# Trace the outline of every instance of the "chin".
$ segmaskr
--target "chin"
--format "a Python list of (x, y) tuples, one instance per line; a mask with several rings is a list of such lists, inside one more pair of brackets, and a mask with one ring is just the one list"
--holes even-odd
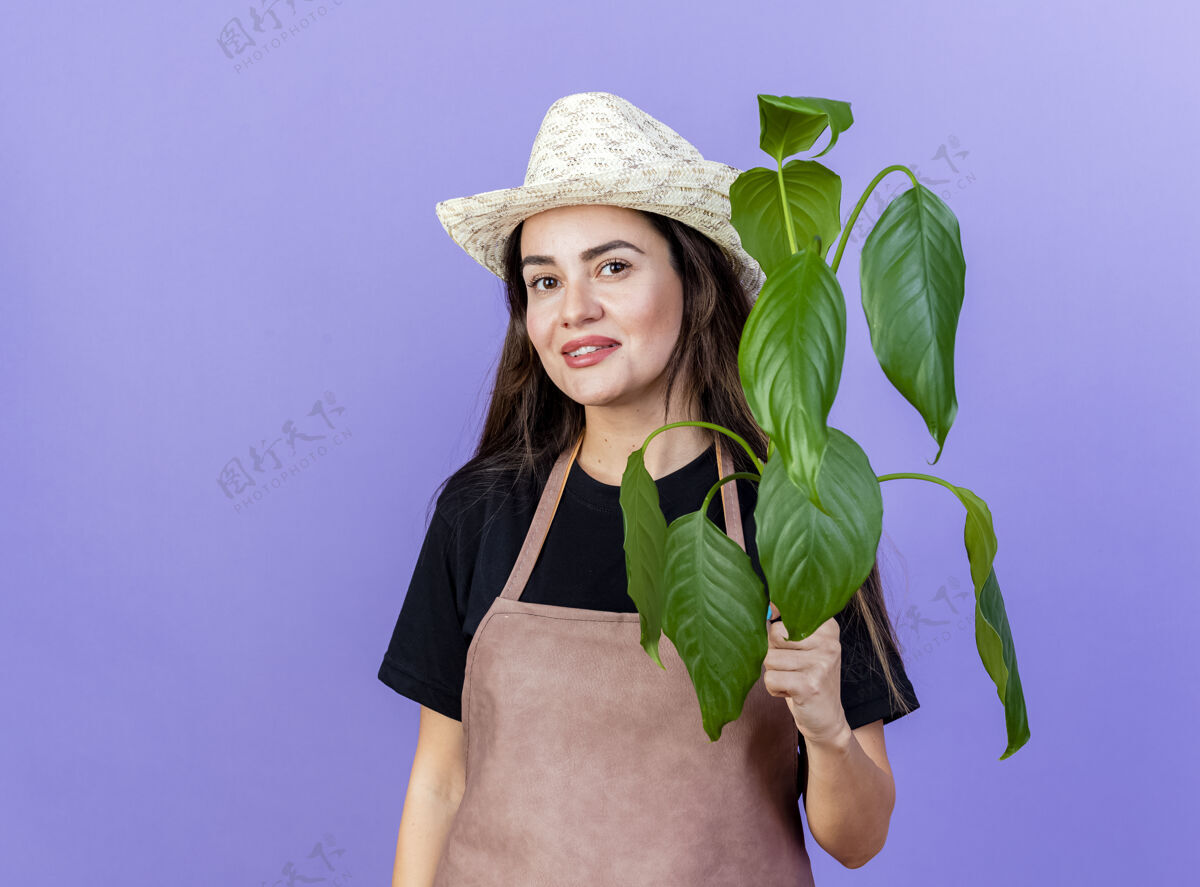
[(585, 407), (626, 406), (647, 396), (647, 385), (629, 384), (628, 380), (607, 381), (574, 379), (570, 381), (574, 384), (564, 385), (562, 380), (554, 379), (556, 386), (571, 400)]
[(587, 407), (600, 407), (609, 405), (614, 402), (614, 397), (599, 395), (578, 395), (568, 394), (569, 398), (579, 405)]
[(581, 386), (565, 387), (559, 386), (561, 391), (570, 399), (583, 406), (603, 406), (611, 403), (620, 398), (624, 392), (607, 389), (598, 390), (585, 385)]

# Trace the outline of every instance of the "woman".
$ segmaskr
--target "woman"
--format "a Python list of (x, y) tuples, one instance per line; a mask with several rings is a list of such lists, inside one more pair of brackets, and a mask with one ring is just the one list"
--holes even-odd
[[(624, 100), (607, 93), (581, 93), (553, 103), (535, 140), (524, 186), (441, 202), (438, 216), (457, 243), (506, 282), (510, 320), (480, 444), (473, 458), (445, 482), (378, 678), (422, 706), (418, 740), (400, 827), (393, 884), (405, 887), (480, 884), (812, 884), (798, 803), (803, 796), (812, 837), (845, 866), (861, 866), (883, 846), (895, 795), (882, 726), (917, 707), (883, 603), (877, 566), (843, 612), (801, 642), (787, 641), (781, 621), (771, 623), (764, 674), (716, 743), (704, 735), (693, 684), (668, 637), (659, 641), (665, 672), (641, 649), (639, 615), (627, 593), (619, 483), (629, 455), (662, 423), (700, 419), (733, 429), (765, 460), (767, 440), (748, 409), (737, 374), (737, 344), (762, 276), (729, 222), (728, 187), (738, 170), (705, 159), (678, 134)], [(697, 509), (718, 477), (754, 468), (740, 447), (700, 426), (681, 426), (658, 435), (645, 454), (667, 521)], [(707, 515), (746, 551), (765, 586), (754, 543), (755, 484), (740, 479), (723, 485)]]

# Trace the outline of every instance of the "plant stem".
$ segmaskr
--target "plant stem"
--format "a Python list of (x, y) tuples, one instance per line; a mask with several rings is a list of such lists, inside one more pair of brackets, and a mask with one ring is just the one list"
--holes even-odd
[(661, 432), (675, 427), (691, 425), (709, 428), (725, 434), (739, 443), (751, 459), (760, 472), (763, 470), (763, 465), (745, 440), (734, 432), (719, 425), (699, 420), (685, 420), (664, 425), (649, 434), (643, 444), (642, 449), (644, 450), (655, 436)]
[(894, 473), (885, 475), (878, 476), (876, 481), (882, 482), (895, 479), (915, 479), (929, 481), (941, 485), (950, 490), (953, 491), (957, 488), (949, 482), (934, 476), (917, 473)]
[(729, 481), (741, 478), (758, 482), (761, 481), (761, 475), (749, 472), (735, 472), (718, 480), (709, 490), (699, 510), (703, 514), (707, 514), (710, 501), (723, 484)]
[(798, 251), (798, 247), (795, 238), (789, 204), (783, 174), (783, 165), (782, 160), (777, 158), (777, 165), (778, 169), (777, 180), (780, 192), (780, 196), (784, 217), (785, 227), (789, 242), (790, 251), (793, 255)]
[(839, 266), (841, 257), (847, 241), (847, 236), (852, 230), (859, 214), (870, 194), (886, 174), (892, 171), (901, 170), (908, 174), (915, 187), (919, 183), (916, 177), (905, 165), (899, 164), (883, 168), (869, 184), (857, 203), (842, 231), (840, 242), (831, 266), (835, 274)]

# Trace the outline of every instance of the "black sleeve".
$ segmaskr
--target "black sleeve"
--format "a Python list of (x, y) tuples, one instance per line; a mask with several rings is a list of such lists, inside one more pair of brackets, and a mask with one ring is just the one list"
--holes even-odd
[(418, 558), (388, 647), (378, 673), (379, 680), (400, 694), (451, 718), (461, 721), (461, 697), (465, 671), (467, 644), (463, 635), (463, 623), (458, 611), (454, 570), (455, 556), (451, 527), (439, 508), (434, 513)]
[[(891, 698), (883, 670), (875, 655), (865, 623), (862, 616), (848, 607), (836, 616), (841, 630), (842, 658), (842, 679), (841, 688), (842, 702), (850, 728), (855, 729), (880, 719), (886, 724), (906, 714)], [(898, 655), (890, 652), (889, 656), (899, 694), (913, 710), (920, 707), (915, 692)]]

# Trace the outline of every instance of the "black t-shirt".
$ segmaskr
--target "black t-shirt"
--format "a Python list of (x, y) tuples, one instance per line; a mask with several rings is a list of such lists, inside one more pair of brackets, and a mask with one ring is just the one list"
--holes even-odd
[[(503, 589), (523, 543), (541, 495), (541, 486), (533, 478), (515, 486), (510, 476), (477, 501), (478, 491), (466, 489), (452, 476), (439, 497), (404, 600), (377, 678), (398, 693), (461, 722), (461, 698), (469, 642), (489, 607)], [(620, 612), (636, 612), (636, 604), (628, 597), (619, 485), (604, 484), (589, 475), (573, 461), (547, 536), (520, 599), (536, 603)], [(885, 724), (903, 715), (891, 702), (862, 621), (849, 607), (837, 615), (842, 646), (841, 700), (851, 729), (882, 719)], [(719, 478), (714, 444), (693, 461), (656, 481), (666, 522), (699, 509), (709, 488)], [(747, 552), (765, 588), (767, 584), (758, 559), (754, 530), (755, 482), (737, 479), (737, 486)], [(919, 704), (899, 657), (892, 658), (900, 690), (914, 710)], [(726, 526), (719, 492), (711, 501), (708, 515), (723, 532)], [(801, 760), (797, 783), (804, 783), (805, 754), (801, 735), (797, 732)]]

